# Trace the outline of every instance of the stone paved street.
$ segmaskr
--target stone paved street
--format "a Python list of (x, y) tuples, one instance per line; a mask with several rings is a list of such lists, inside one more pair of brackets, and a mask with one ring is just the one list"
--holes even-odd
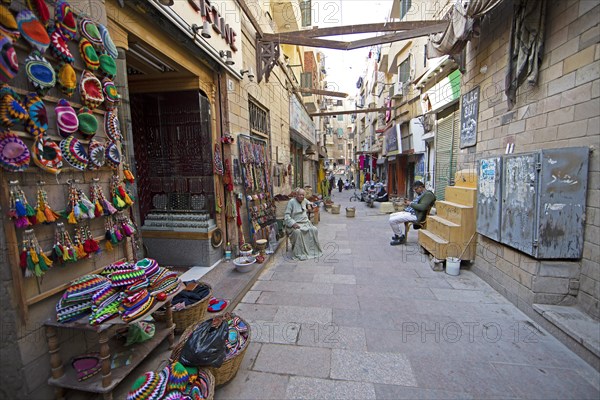
[[(351, 192), (334, 193), (333, 201), (343, 206), (340, 214), (321, 213), (319, 235), (325, 254), (321, 259), (302, 262), (290, 261), (282, 248), (235, 310), (252, 325), (252, 341), (236, 378), (216, 392), (215, 399), (489, 399), (598, 399), (600, 395), (600, 379), (598, 373), (464, 266), (458, 277), (431, 270), (427, 256), (420, 254), (416, 231), (410, 231), (407, 246), (389, 246), (391, 232), (385, 216), (361, 203), (348, 203)], [(345, 207), (351, 204), (356, 207), (356, 218), (346, 218)]]

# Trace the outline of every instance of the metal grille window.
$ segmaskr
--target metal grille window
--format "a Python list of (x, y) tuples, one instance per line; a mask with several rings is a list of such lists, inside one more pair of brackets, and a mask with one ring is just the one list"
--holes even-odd
[(268, 112), (253, 101), (251, 99), (249, 102), (249, 123), (251, 132), (268, 138), (269, 133), (268, 116)]
[[(313, 88), (313, 77), (312, 72), (304, 72), (306, 73), (301, 73), (301, 86), (302, 88), (311, 89)], [(303, 98), (304, 97), (310, 96), (313, 94), (309, 93), (302, 93)]]
[(307, 27), (312, 25), (311, 4), (311, 0), (305, 0), (300, 3), (300, 7), (302, 19), (302, 27)]

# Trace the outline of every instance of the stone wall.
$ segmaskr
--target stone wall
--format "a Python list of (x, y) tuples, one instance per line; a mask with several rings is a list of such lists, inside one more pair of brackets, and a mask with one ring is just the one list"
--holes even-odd
[(573, 1), (553, 0), (548, 2), (545, 49), (537, 85), (531, 88), (526, 84), (518, 89), (516, 106), (509, 111), (504, 93), (508, 46), (512, 17), (512, 4), (508, 0), (483, 21), (480, 38), (473, 40), (467, 47), (467, 69), (462, 81), (461, 94), (479, 85), (481, 89), (479, 108), (478, 141), (475, 148), (461, 150), (459, 164), (474, 164), (474, 158), (503, 154), (507, 143), (515, 143), (514, 153), (521, 153), (538, 149), (580, 146), (591, 147), (590, 157), (584, 246), (582, 259), (577, 261), (539, 261), (479, 235), (477, 256), (473, 269), (510, 300), (521, 308), (530, 311), (533, 303), (572, 305), (576, 304), (594, 318), (600, 318), (600, 206), (597, 199), (600, 194), (599, 140), (600, 136), (600, 31), (598, 26), (600, 7), (597, 1), (579, 0)]

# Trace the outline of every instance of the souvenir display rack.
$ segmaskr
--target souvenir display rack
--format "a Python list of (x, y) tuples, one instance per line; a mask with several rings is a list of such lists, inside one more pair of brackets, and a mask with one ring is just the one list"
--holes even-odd
[[(128, 323), (124, 323), (120, 317), (109, 320), (99, 325), (89, 325), (87, 317), (71, 323), (61, 323), (51, 320), (44, 322), (52, 369), (52, 376), (48, 379), (48, 384), (59, 388), (58, 398), (62, 397), (62, 389), (70, 389), (103, 394), (106, 400), (112, 399), (112, 390), (166, 338), (168, 338), (170, 347), (174, 345), (174, 334), (175, 326), (173, 322), (171, 302), (174, 296), (183, 290), (184, 286), (180, 284), (179, 288), (170, 294), (165, 301), (158, 302), (146, 313), (139, 318)], [(57, 335), (57, 329), (72, 329), (96, 333), (98, 338), (98, 348), (102, 365), (101, 372), (87, 380), (78, 381), (74, 368), (65, 367), (60, 354), (60, 346)], [(112, 356), (129, 349), (110, 335), (114, 328), (129, 326), (145, 318), (162, 307), (166, 307), (166, 322), (157, 324), (154, 336), (146, 342), (134, 345), (135, 349), (130, 363), (113, 370), (111, 368)]]
[(266, 141), (257, 138), (244, 135), (238, 135), (239, 159), (241, 167), (242, 183), (244, 188), (251, 241), (260, 238), (268, 238), (268, 232), (264, 232), (264, 228), (276, 223), (276, 208), (273, 200), (272, 183), (270, 173), (270, 160), (269, 156), (270, 152)]

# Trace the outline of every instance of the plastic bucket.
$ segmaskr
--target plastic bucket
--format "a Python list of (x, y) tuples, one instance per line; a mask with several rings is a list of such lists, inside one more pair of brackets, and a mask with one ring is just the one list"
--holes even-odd
[(333, 214), (339, 214), (340, 212), (341, 205), (337, 204), (333, 204), (335, 205), (332, 205), (331, 212)]
[(453, 257), (449, 257), (447, 258), (446, 259), (446, 268), (445, 272), (450, 275), (456, 276), (459, 275), (460, 271), (460, 267), (461, 259)]
[(355, 217), (355, 207), (347, 207), (346, 210), (346, 217)]

